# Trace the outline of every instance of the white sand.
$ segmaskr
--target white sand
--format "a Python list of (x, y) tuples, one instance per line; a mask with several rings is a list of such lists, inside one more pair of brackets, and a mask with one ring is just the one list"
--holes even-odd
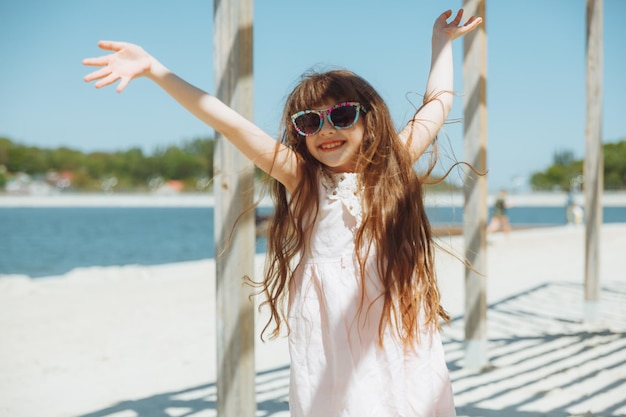
[[(0, 417), (153, 417), (178, 416), (203, 417), (215, 415), (215, 302), (214, 263), (209, 260), (151, 267), (138, 266), (78, 269), (60, 277), (33, 280), (17, 276), (0, 276)], [(626, 224), (612, 224), (603, 226), (601, 262), (602, 301), (598, 322), (593, 325), (583, 322), (584, 228), (564, 227), (517, 231), (509, 235), (490, 235), (488, 249), (488, 357), (493, 369), (484, 373), (463, 368), (464, 270), (460, 263), (444, 253), (439, 256), (438, 268), (444, 304), (455, 320), (444, 331), (445, 345), (453, 382), (459, 416), (511, 417), (626, 416)], [(269, 343), (257, 342), (257, 402), (260, 416), (287, 416), (288, 354), (285, 339)], [(443, 239), (462, 253), (461, 237)]]

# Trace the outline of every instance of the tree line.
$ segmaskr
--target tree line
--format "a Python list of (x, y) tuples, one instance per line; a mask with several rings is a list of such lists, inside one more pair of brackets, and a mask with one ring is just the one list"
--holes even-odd
[[(573, 152), (569, 151), (556, 151), (553, 156), (553, 164), (544, 171), (535, 173), (531, 176), (530, 181), (532, 188), (537, 191), (546, 190), (557, 190), (568, 191), (574, 188), (585, 188), (582, 182), (583, 176), (583, 168), (584, 160), (575, 158)], [(622, 190), (626, 189), (626, 140), (621, 140), (614, 143), (603, 143), (604, 172), (604, 190)]]
[(28, 146), (13, 142), (7, 138), (0, 138), (0, 189), (15, 174), (22, 173), (34, 178), (44, 179), (50, 177), (50, 173), (63, 174), (70, 179), (72, 189), (78, 191), (91, 191), (102, 190), (104, 183), (115, 184), (115, 190), (132, 191), (148, 190), (152, 185), (174, 180), (182, 182), (186, 189), (195, 189), (200, 184), (208, 184), (213, 176), (213, 158), (214, 142), (213, 138), (199, 138), (184, 142), (180, 147), (174, 145), (156, 149), (152, 154), (146, 154), (139, 148), (132, 148), (126, 151), (106, 152), (92, 152), (86, 153), (66, 147), (51, 149)]

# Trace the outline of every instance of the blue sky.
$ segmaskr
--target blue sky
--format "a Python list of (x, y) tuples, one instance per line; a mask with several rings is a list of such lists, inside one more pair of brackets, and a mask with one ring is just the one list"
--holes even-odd
[[(46, 147), (66, 146), (84, 151), (110, 151), (141, 147), (145, 152), (194, 138), (213, 136), (213, 130), (192, 117), (147, 79), (136, 80), (120, 95), (112, 88), (97, 90), (81, 79), (91, 70), (81, 65), (82, 58), (101, 55), (96, 43), (101, 39), (123, 40), (138, 43), (178, 74), (209, 92), (213, 92), (213, 2), (208, 0), (146, 1), (111, 0), (106, 2), (22, 0), (0, 2), (0, 136), (25, 144)], [(585, 0), (526, 0), (522, 2), (487, 0), (486, 25), (488, 40), (488, 184), (492, 192), (550, 166), (554, 152), (568, 150), (583, 159), (585, 148)], [(311, 68), (349, 68), (369, 80), (388, 102), (397, 125), (411, 117), (414, 108), (407, 98), (424, 91), (430, 60), (430, 37), (433, 20), (444, 10), (461, 8), (463, 1), (403, 0), (384, 2), (369, 0), (358, 2), (329, 0), (306, 2), (265, 0), (254, 2), (254, 30), (255, 122), (275, 137), (284, 99), (301, 74)], [(603, 140), (610, 143), (626, 137), (626, 24), (626, 0), (604, 0), (604, 93)], [(447, 125), (441, 141), (443, 154), (463, 160), (462, 122)], [(463, 117), (462, 40), (455, 43), (455, 89), (460, 95), (449, 119)]]

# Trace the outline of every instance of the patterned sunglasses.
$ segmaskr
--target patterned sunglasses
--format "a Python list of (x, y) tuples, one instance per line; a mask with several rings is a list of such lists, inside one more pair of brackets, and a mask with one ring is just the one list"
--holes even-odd
[(290, 117), (297, 132), (303, 136), (310, 136), (319, 132), (323, 125), (324, 114), (329, 122), (335, 129), (344, 129), (352, 127), (358, 121), (359, 115), (362, 110), (365, 114), (365, 109), (359, 102), (343, 102), (324, 110), (305, 110), (297, 112)]

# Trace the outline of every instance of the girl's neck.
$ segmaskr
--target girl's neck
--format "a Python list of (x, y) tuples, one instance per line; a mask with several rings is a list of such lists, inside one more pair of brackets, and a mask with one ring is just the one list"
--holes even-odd
[(322, 173), (323, 173), (329, 176), (333, 176), (345, 174), (353, 174), (357, 173), (353, 170), (337, 170), (327, 166), (322, 165), (321, 168)]

